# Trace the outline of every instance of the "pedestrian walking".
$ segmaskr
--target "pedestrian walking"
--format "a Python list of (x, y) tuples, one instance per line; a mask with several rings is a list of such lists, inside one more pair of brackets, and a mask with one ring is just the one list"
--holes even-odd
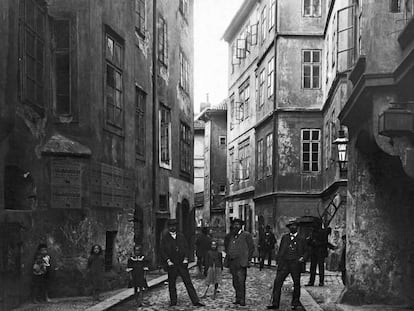
[(197, 238), (195, 243), (196, 247), (197, 265), (201, 276), (202, 275), (207, 276), (207, 271), (208, 269), (205, 264), (205, 257), (207, 253), (207, 252), (210, 248), (211, 242), (211, 238), (208, 236), (209, 230), (207, 227), (203, 227), (201, 231), (201, 233)]
[(143, 293), (148, 287), (146, 279), (146, 272), (149, 270), (148, 265), (148, 261), (145, 255), (143, 254), (141, 245), (136, 245), (133, 251), (133, 255), (128, 259), (126, 271), (130, 274), (130, 280), (129, 287), (134, 287), (134, 295), (137, 307), (142, 307)]
[(272, 258), (272, 254), (274, 251), (276, 240), (276, 239), (271, 229), (270, 225), (266, 225), (265, 232), (263, 233), (259, 242), (261, 254), (260, 255), (261, 260), (260, 261), (260, 270), (262, 270), (264, 266), (264, 260), (267, 259), (267, 264), (269, 268), (271, 265)]
[(32, 297), (34, 303), (38, 303), (46, 300), (46, 290), (45, 286), (46, 286), (45, 280), (46, 268), (45, 262), (41, 253), (37, 251), (34, 260), (32, 270)]
[(234, 230), (228, 239), (228, 254), (227, 252), (228, 260), (228, 264), (233, 280), (233, 284), (236, 294), (236, 299), (234, 303), (243, 306), (247, 305), (245, 297), (246, 293), (246, 284), (247, 269), (250, 265), (250, 264), (254, 249), (253, 239), (250, 233), (243, 230), (241, 226), (245, 223), (240, 219), (233, 219), (233, 226)]
[(346, 286), (346, 236), (345, 234), (341, 236), (342, 242), (342, 249), (341, 256), (339, 264), (339, 269), (341, 272), (342, 281), (344, 286)]
[(189, 274), (188, 267), (189, 250), (187, 242), (183, 234), (177, 231), (177, 226), (178, 222), (174, 219), (170, 219), (168, 222), (168, 232), (162, 237), (160, 246), (161, 254), (161, 259), (164, 264), (165, 268), (168, 273), (168, 279), (170, 299), (170, 306), (174, 306), (177, 305), (177, 301), (176, 280), (178, 276), (181, 276), (190, 298), (194, 306), (205, 306), (199, 300), (199, 298), (193, 285)]
[(211, 245), (211, 250), (207, 251), (206, 259), (205, 263), (208, 268), (208, 272), (206, 282), (207, 287), (203, 296), (204, 297), (206, 296), (210, 285), (214, 285), (213, 299), (215, 299), (218, 291), (219, 284), (221, 284), (222, 277), (223, 263), (223, 257), (221, 251), (217, 251), (217, 242), (212, 240)]
[(92, 246), (89, 258), (88, 259), (88, 265), (89, 277), (91, 282), (92, 288), (92, 295), (93, 299), (99, 301), (100, 299), (100, 294), (102, 290), (104, 278), (104, 273), (105, 263), (103, 255), (102, 247), (97, 244)]
[(322, 229), (318, 225), (312, 233), (310, 241), (311, 252), (310, 257), (311, 257), (310, 276), (309, 282), (304, 286), (314, 286), (316, 275), (316, 269), (318, 266), (319, 280), (319, 286), (324, 286), (325, 264), (325, 259), (328, 255), (328, 248), (332, 249), (336, 248), (328, 242), (328, 238), (331, 231), (330, 228)]
[(51, 257), (49, 254), (47, 244), (43, 243), (40, 243), (37, 248), (36, 255), (35, 254), (36, 259), (33, 267), (33, 273), (35, 281), (34, 282), (38, 285), (34, 286), (38, 288), (37, 293), (38, 296), (36, 300), (40, 299), (42, 301), (50, 302), (49, 293), (49, 286), (51, 275)]
[(297, 310), (300, 305), (300, 280), (302, 264), (307, 257), (305, 240), (298, 235), (298, 224), (296, 220), (294, 220), (287, 223), (287, 226), (290, 232), (282, 237), (278, 253), (276, 257), (277, 263), (277, 273), (274, 282), (272, 294), (272, 301), (271, 305), (267, 306), (267, 309), (271, 309), (278, 310), (280, 302), (281, 289), (286, 277), (290, 274), (294, 283), (294, 287), (291, 305), (293, 310)]
[(260, 249), (259, 244), (259, 235), (257, 231), (256, 231), (253, 236), (254, 250), (252, 258), (252, 262), (255, 263), (253, 264), (260, 263), (260, 257), (259, 253)]

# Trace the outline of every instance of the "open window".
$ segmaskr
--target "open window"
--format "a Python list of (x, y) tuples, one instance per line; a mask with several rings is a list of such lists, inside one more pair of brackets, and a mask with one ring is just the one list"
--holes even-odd
[(338, 72), (343, 72), (351, 69), (354, 64), (355, 60), (355, 7), (356, 6), (352, 5), (338, 10), (337, 15), (337, 35), (336, 39), (337, 51), (337, 64)]
[(246, 39), (237, 39), (236, 44), (236, 58), (238, 59), (242, 59), (246, 58)]
[(254, 23), (256, 24), (250, 25), (250, 27), (249, 42), (251, 46), (254, 46), (258, 44), (258, 23)]

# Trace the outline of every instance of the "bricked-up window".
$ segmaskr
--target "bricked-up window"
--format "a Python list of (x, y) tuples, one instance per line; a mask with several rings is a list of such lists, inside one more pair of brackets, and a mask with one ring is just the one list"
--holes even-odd
[(266, 176), (271, 176), (272, 174), (273, 168), (273, 134), (271, 133), (266, 136), (266, 155), (265, 172)]
[(239, 144), (238, 148), (239, 160), (239, 169), (238, 167), (239, 172), (238, 176), (240, 180), (242, 180), (249, 179), (250, 173), (249, 175), (250, 167), (250, 157), (251, 159), (250, 150), (250, 144), (249, 139), (247, 139)]
[(320, 172), (320, 129), (303, 129), (301, 132), (301, 152), (302, 172)]
[(302, 76), (303, 74), (302, 83), (302, 87), (305, 89), (320, 89), (320, 84), (321, 76), (320, 78), (321, 66), (321, 50), (304, 50), (302, 57)]
[(185, 173), (190, 174), (191, 172), (191, 164), (192, 160), (191, 153), (191, 143), (192, 139), (191, 134), (191, 130), (189, 126), (184, 123), (181, 122), (180, 127), (180, 170)]
[(107, 123), (121, 129), (123, 121), (123, 76), (123, 46), (118, 38), (117, 40), (114, 35), (107, 33), (106, 36), (106, 108), (106, 119)]
[(401, 0), (390, 0), (390, 12), (395, 13), (401, 12)]
[(263, 179), (263, 139), (262, 139), (257, 142), (257, 179), (259, 180)]
[(260, 71), (259, 84), (259, 107), (261, 107), (264, 105), (265, 101), (265, 68), (264, 68)]
[(145, 38), (146, 24), (145, 26), (146, 18), (146, 0), (135, 0), (135, 6), (136, 26), (136, 30), (139, 36), (143, 38)]
[(275, 0), (271, 0), (270, 11), (270, 16), (269, 27), (269, 31), (275, 26), (275, 22), (276, 6), (276, 2)]
[(167, 24), (164, 18), (160, 15), (159, 14), (158, 21), (158, 59), (161, 64), (165, 67), (167, 67), (168, 59), (168, 39)]
[(136, 104), (135, 117), (135, 147), (137, 158), (142, 160), (145, 156), (146, 146), (146, 130), (145, 132), (146, 124), (146, 96), (145, 92), (140, 89), (141, 88), (136, 87), (135, 104)]
[(71, 100), (70, 95), (71, 85), (70, 81), (71, 75), (70, 52), (70, 20), (54, 20), (53, 25), (54, 58), (55, 66), (55, 88), (54, 111), (55, 115), (71, 115)]
[(303, 0), (303, 16), (308, 17), (320, 17), (321, 15), (321, 1), (319, 0)]
[(266, 39), (267, 31), (266, 25), (267, 19), (267, 7), (265, 6), (262, 11), (261, 14), (261, 43), (263, 44)]
[(188, 95), (190, 92), (189, 66), (189, 62), (185, 54), (180, 50), (179, 56), (180, 64), (180, 86)]
[(273, 57), (269, 60), (268, 65), (268, 70), (267, 89), (267, 93), (268, 97), (271, 97), (273, 95), (274, 91), (274, 57)]
[(171, 113), (170, 109), (161, 104), (160, 107), (160, 118), (159, 116), (160, 124), (160, 165), (165, 168), (171, 168)]
[(41, 0), (21, 0), (19, 6), (19, 52), (20, 90), (19, 95), (21, 100), (29, 104), (40, 106), (44, 106), (44, 86), (45, 82), (44, 71), (45, 47), (45, 34), (46, 12), (45, 2)]
[(179, 10), (182, 15), (185, 19), (187, 19), (189, 14), (189, 1), (187, 0), (180, 0), (179, 3)]

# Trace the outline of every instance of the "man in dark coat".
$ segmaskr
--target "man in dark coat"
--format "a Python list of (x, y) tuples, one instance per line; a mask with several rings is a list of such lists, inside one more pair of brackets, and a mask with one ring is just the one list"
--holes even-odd
[(264, 266), (264, 261), (266, 257), (268, 261), (268, 267), (272, 266), (271, 265), (272, 257), (272, 253), (274, 249), (276, 241), (276, 239), (274, 235), (270, 229), (270, 225), (267, 225), (264, 233), (262, 233), (259, 239), (260, 257), (260, 269), (261, 271)]
[(197, 267), (198, 266), (201, 275), (203, 269), (204, 271), (204, 276), (207, 276), (207, 272), (208, 268), (205, 264), (205, 257), (207, 253), (211, 246), (211, 240), (209, 236), (208, 235), (208, 231), (209, 231), (207, 227), (203, 227), (201, 233), (197, 238), (195, 243), (196, 245)]
[(274, 281), (272, 297), (272, 304), (266, 308), (278, 310), (280, 302), (281, 289), (286, 277), (290, 274), (294, 283), (294, 288), (292, 300), (292, 310), (296, 310), (300, 305), (300, 280), (302, 264), (306, 259), (307, 256), (306, 251), (306, 241), (298, 235), (298, 224), (295, 220), (290, 222), (286, 225), (289, 229), (290, 233), (284, 235), (281, 240), (279, 250), (276, 259), (278, 265), (276, 277)]
[(320, 227), (315, 227), (310, 240), (311, 252), (311, 256), (310, 276), (309, 283), (304, 286), (313, 286), (315, 281), (316, 273), (316, 269), (318, 265), (319, 279), (319, 286), (324, 286), (325, 258), (328, 256), (328, 248), (332, 249), (336, 248), (328, 242), (328, 237), (330, 233), (330, 228), (323, 229)]
[(199, 302), (199, 298), (193, 285), (189, 273), (188, 268), (189, 248), (186, 240), (183, 234), (177, 231), (177, 220), (171, 218), (168, 222), (168, 231), (162, 238), (160, 247), (161, 253), (161, 259), (168, 273), (168, 279), (170, 299), (170, 306), (174, 306), (177, 305), (177, 301), (176, 280), (178, 276), (181, 276), (191, 300), (194, 306), (203, 306), (205, 305)]
[(234, 303), (242, 306), (246, 306), (245, 299), (246, 286), (245, 285), (247, 273), (247, 269), (251, 261), (254, 250), (254, 246), (253, 239), (250, 233), (242, 230), (243, 221), (240, 219), (234, 219), (232, 224), (233, 228), (232, 233), (234, 234), (229, 235), (227, 246), (228, 265), (233, 279), (233, 284), (236, 294), (236, 299)]

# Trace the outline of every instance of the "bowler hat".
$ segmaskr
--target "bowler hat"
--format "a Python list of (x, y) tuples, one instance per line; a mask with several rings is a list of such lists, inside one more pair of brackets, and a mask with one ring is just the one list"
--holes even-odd
[(286, 225), (286, 227), (289, 227), (293, 225), (298, 225), (298, 221), (296, 219), (294, 220), (290, 220)]
[(244, 225), (244, 221), (242, 219), (238, 218), (233, 218), (235, 219), (232, 219), (231, 223), (233, 224), (237, 222), (242, 225)]
[(178, 224), (178, 220), (176, 219), (168, 219), (168, 223), (166, 224), (171, 225), (177, 225)]

